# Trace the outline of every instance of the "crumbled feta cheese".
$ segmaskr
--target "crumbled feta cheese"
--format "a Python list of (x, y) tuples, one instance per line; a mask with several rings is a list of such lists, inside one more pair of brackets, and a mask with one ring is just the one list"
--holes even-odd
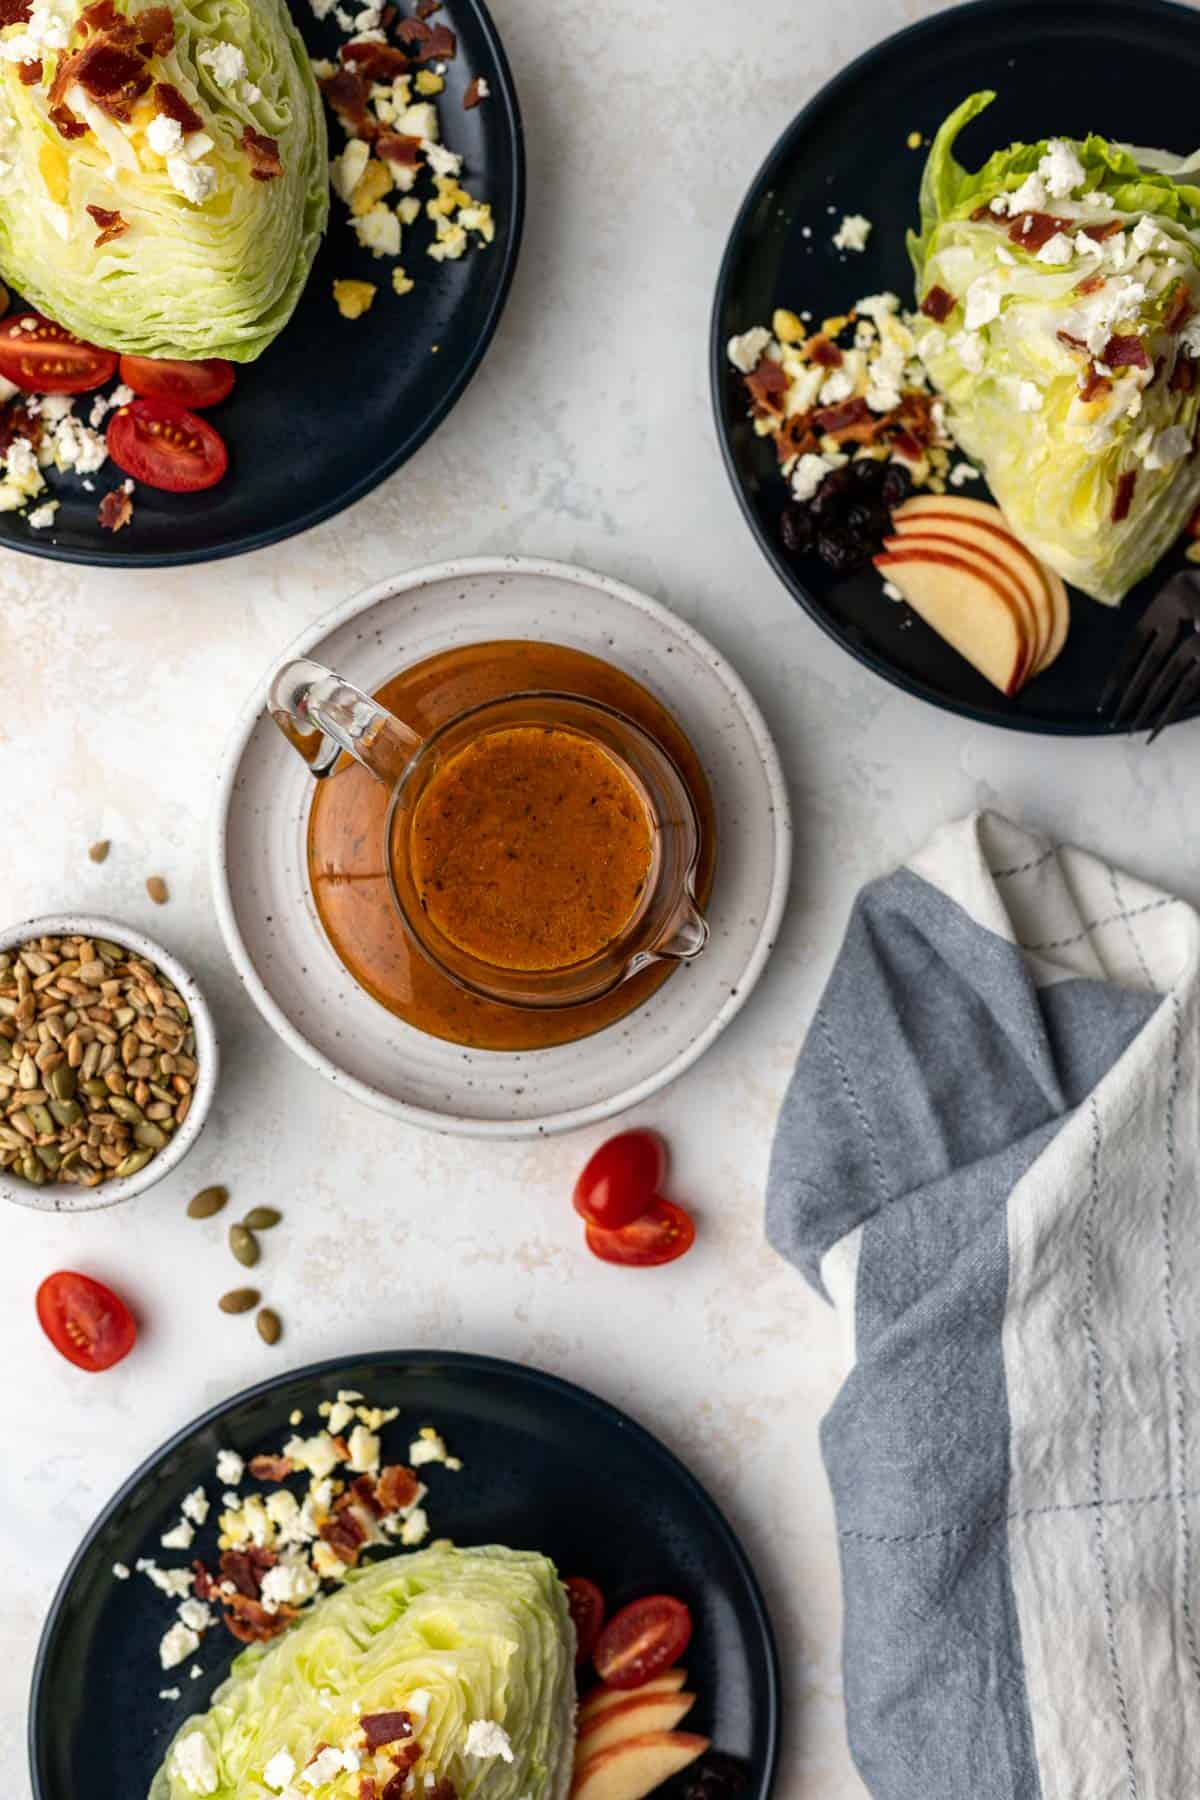
[(159, 1690), (159, 1699), (165, 1701), (177, 1701), (181, 1696), (181, 1689), (176, 1686), (164, 1688)]
[(967, 332), (974, 332), (998, 318), (1001, 308), (1002, 289), (996, 277), (986, 274), (975, 279), (968, 287), (965, 304), (965, 328)]
[(1070, 144), (1058, 139), (1051, 139), (1038, 167), (1038, 175), (1044, 183), (1048, 196), (1059, 199), (1068, 197), (1078, 188), (1082, 186), (1086, 178), (1086, 170)]
[(265, 1572), (261, 1584), (261, 1596), (264, 1607), (270, 1613), (276, 1613), (280, 1605), (301, 1606), (319, 1590), (319, 1579), (303, 1557), (290, 1557), (279, 1562)]
[(481, 101), (491, 96), (491, 89), (485, 77), (478, 75), (475, 79), (475, 89), (477, 98)]
[(972, 465), (965, 461), (959, 461), (952, 468), (949, 475), (949, 482), (952, 488), (960, 488), (969, 482), (979, 479), (979, 471)]
[(422, 143), (422, 150), (429, 168), (436, 175), (455, 177), (462, 171), (462, 157), (430, 139), (424, 139)]
[(325, 1785), (334, 1780), (337, 1775), (344, 1771), (355, 1772), (360, 1766), (359, 1754), (351, 1748), (339, 1749), (325, 1745), (299, 1775), (298, 1781), (314, 1789)]
[(194, 1681), (202, 1678), (203, 1670), (200, 1664), (194, 1664), (189, 1671), (189, 1678)]
[(900, 589), (895, 584), (890, 581), (885, 581), (883, 585), (883, 592), (885, 597), (890, 600), (897, 602), (903, 600), (903, 595)]
[(5, 457), (4, 478), (7, 484), (21, 491), (24, 495), (31, 497), (42, 492), (46, 485), (41, 473), (33, 447), (27, 438), (17, 437), (9, 447)]
[(185, 1518), (197, 1526), (202, 1526), (208, 1517), (210, 1505), (203, 1487), (199, 1486), (185, 1496), (181, 1504), (181, 1510)]
[(348, 1440), (348, 1468), (355, 1473), (375, 1473), (380, 1466), (381, 1439), (361, 1425), (356, 1425)]
[(1154, 249), (1170, 247), (1170, 241), (1149, 216), (1145, 216), (1135, 226), (1130, 237), (1130, 246), (1139, 257)]
[(433, 1463), (450, 1464), (447, 1447), (441, 1435), (431, 1426), (421, 1427), (418, 1437), (410, 1443), (408, 1460), (410, 1466), (414, 1468)]
[(177, 1615), (183, 1624), (192, 1630), (201, 1633), (209, 1628), (215, 1619), (211, 1608), (206, 1602), (192, 1597), (183, 1601), (179, 1607)]
[(426, 1721), (433, 1694), (427, 1689), (420, 1688), (411, 1691), (405, 1698), (403, 1709), (409, 1716), (413, 1726), (419, 1726)]
[(795, 497), (802, 502), (812, 498), (833, 466), (832, 461), (821, 454), (809, 452), (800, 457), (792, 474), (791, 483)]
[(820, 403), (824, 406), (834, 404), (853, 395), (855, 388), (854, 378), (843, 368), (833, 371), (824, 381), (819, 393)]
[(1036, 252), (1036, 260), (1041, 263), (1053, 266), (1063, 266), (1073, 261), (1074, 251), (1072, 239), (1067, 233), (1057, 232)]
[(225, 90), (232, 90), (246, 77), (247, 67), (244, 53), (238, 46), (225, 42), (215, 42), (201, 46), (196, 61), (210, 70), (217, 86)]
[(400, 1541), (406, 1548), (422, 1543), (430, 1530), (427, 1514), (423, 1508), (416, 1506), (407, 1511), (400, 1534)]
[(950, 346), (965, 369), (973, 373), (981, 372), (985, 363), (985, 346), (979, 332), (961, 331), (951, 338)]
[(184, 1550), (191, 1546), (195, 1535), (193, 1527), (185, 1518), (167, 1532), (163, 1534), (160, 1541), (164, 1548)]
[(200, 1728), (178, 1739), (171, 1756), (172, 1773), (180, 1779), (188, 1793), (200, 1796), (214, 1795), (221, 1784), (217, 1764), (212, 1751)]
[(190, 204), (202, 205), (216, 190), (217, 180), (215, 171), (207, 164), (194, 162), (186, 154), (170, 156), (167, 160), (167, 173), (172, 185)]
[(126, 1581), (130, 1579), (131, 1575), (131, 1570), (127, 1565), (121, 1562), (115, 1562), (112, 1566), (112, 1574), (115, 1579), (122, 1581)]
[(165, 1670), (169, 1670), (191, 1657), (199, 1647), (200, 1639), (195, 1631), (180, 1621), (171, 1626), (161, 1639), (159, 1649), (161, 1666)]
[(183, 146), (183, 131), (178, 121), (160, 112), (152, 118), (146, 128), (146, 142), (151, 151), (164, 158), (172, 156)]
[(464, 1754), (482, 1758), (500, 1758), (507, 1763), (514, 1762), (514, 1754), (510, 1738), (502, 1726), (492, 1720), (474, 1720), (469, 1727), (464, 1747)]
[[(1022, 213), (1043, 211), (1046, 205), (1047, 194), (1044, 182), (1038, 174), (1030, 174), (1023, 184), (1006, 196), (998, 197), (1005, 200), (1009, 216), (1015, 216)], [(996, 210), (996, 201), (991, 206)]]
[(1037, 384), (1031, 380), (1022, 379), (1017, 383), (1016, 398), (1018, 411), (1029, 413), (1040, 411), (1043, 405), (1043, 395)]
[(233, 1449), (223, 1449), (218, 1452), (215, 1467), (216, 1479), (226, 1487), (236, 1487), (241, 1480), (244, 1472), (244, 1459)]
[(861, 214), (844, 215), (838, 229), (833, 238), (835, 247), (843, 251), (861, 252), (865, 250), (867, 242), (873, 227), (871, 221)]
[(283, 1455), (291, 1460), (296, 1468), (304, 1469), (319, 1481), (330, 1475), (341, 1459), (332, 1438), (328, 1432), (320, 1432), (305, 1440), (293, 1435), (284, 1446)]
[(266, 1764), (263, 1770), (263, 1781), (272, 1791), (279, 1792), (288, 1787), (296, 1771), (296, 1765), (293, 1756), (284, 1748), (276, 1753)]
[(364, 214), (353, 218), (351, 222), (360, 244), (378, 257), (386, 256), (395, 257), (399, 255), (401, 246), (401, 226), (399, 218), (385, 204), (377, 203)]
[(27, 515), (27, 522), (32, 529), (38, 530), (47, 529), (53, 525), (59, 506), (59, 502), (51, 499)]
[(188, 1569), (162, 1569), (151, 1559), (138, 1559), (136, 1568), (139, 1573), (144, 1573), (156, 1588), (173, 1598), (181, 1598), (190, 1593), (193, 1583), (193, 1573)]

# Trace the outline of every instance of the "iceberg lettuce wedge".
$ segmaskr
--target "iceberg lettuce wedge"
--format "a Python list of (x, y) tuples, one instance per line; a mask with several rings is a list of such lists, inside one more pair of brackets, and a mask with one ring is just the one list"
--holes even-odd
[(1090, 137), (1081, 141), (1051, 139), (999, 149), (977, 171), (966, 170), (955, 157), (956, 138), (995, 98), (986, 92), (972, 95), (944, 122), (930, 151), (920, 190), (920, 227), (908, 237), (921, 312), (915, 327), (918, 355), (947, 402), (948, 423), (966, 455), (983, 467), (997, 501), (1023, 540), (1061, 575), (1098, 600), (1114, 605), (1165, 554), (1200, 501), (1200, 459), (1195, 455), (1200, 396), (1200, 186), (1190, 179), (1200, 163)]
[(385, 1750), (368, 1752), (359, 1720), (368, 1715), (404, 1711), (421, 1750), (415, 1766), (415, 1792), (448, 1781), (461, 1800), (565, 1800), (572, 1772), (574, 1741), (574, 1634), (562, 1585), (547, 1558), (494, 1546), (470, 1550), (434, 1546), (352, 1572), (341, 1590), (320, 1601), (281, 1637), (242, 1652), (207, 1712), (183, 1725), (152, 1785), (149, 1800), (189, 1800), (198, 1793), (239, 1800), (277, 1788), (310, 1792), (299, 1778), (324, 1745), (342, 1762), (322, 1771), (321, 1800), (355, 1800), (362, 1775), (375, 1775), (380, 1793), (396, 1771)]
[[(191, 360), (217, 355), (240, 363), (255, 359), (287, 323), (309, 274), (328, 213), (327, 143), (321, 102), (307, 54), (283, 0), (169, 0), (168, 27), (157, 4), (153, 47), (119, 42), (147, 11), (137, 0), (122, 0), (103, 13), (79, 0), (25, 0), (28, 17), (0, 30), (0, 272), (31, 304), (87, 340), (118, 351)], [(129, 86), (114, 96), (79, 63), (83, 50), (110, 41), (133, 60)], [(275, 150), (256, 160), (253, 146), (270, 142)]]

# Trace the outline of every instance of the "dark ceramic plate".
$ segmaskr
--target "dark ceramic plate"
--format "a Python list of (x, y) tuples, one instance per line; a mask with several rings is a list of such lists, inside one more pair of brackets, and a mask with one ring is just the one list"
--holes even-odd
[[(1131, 142), (1190, 152), (1200, 139), (1194, 100), (1200, 78), (1200, 13), (1162, 0), (980, 0), (945, 11), (887, 40), (855, 62), (818, 95), (784, 134), (757, 177), (735, 224), (720, 275), (713, 318), (711, 364), (717, 426), (728, 468), (745, 515), (764, 552), (797, 601), (853, 655), (890, 681), (947, 710), (1017, 730), (1082, 735), (1106, 731), (1095, 710), (1109, 673), (1139, 613), (1183, 556), (1177, 551), (1115, 611), (1072, 593), (1072, 633), (1058, 662), (1008, 702), (903, 605), (884, 600), (875, 571), (837, 578), (814, 557), (789, 559), (779, 545), (778, 519), (787, 494), (770, 441), (756, 438), (747, 419), (741, 382), (724, 355), (728, 337), (770, 319), (775, 306), (811, 310), (816, 318), (842, 313), (855, 298), (889, 288), (911, 302), (912, 274), (905, 247), (905, 231), (916, 220), (918, 187), (925, 152), (906, 147), (910, 132), (929, 138), (954, 106), (974, 90), (994, 88), (999, 99), (960, 139), (960, 155), (971, 168), (1009, 141), (1096, 131)], [(842, 214), (864, 212), (875, 225), (865, 253), (841, 256), (830, 241)]]
[[(563, 1573), (584, 1573), (599, 1584), (613, 1607), (654, 1590), (678, 1594), (692, 1609), (696, 1630), (686, 1661), (698, 1702), (687, 1723), (745, 1763), (749, 1779), (742, 1800), (767, 1800), (777, 1758), (779, 1676), (771, 1628), (755, 1577), (729, 1526), (694, 1478), (647, 1432), (607, 1404), (553, 1377), (498, 1360), (459, 1354), (400, 1352), (331, 1361), (278, 1378), (239, 1395), (187, 1427), (136, 1472), (95, 1523), (64, 1578), (47, 1620), (35, 1668), (29, 1715), (33, 1800), (128, 1800), (145, 1794), (173, 1734), (186, 1716), (205, 1708), (238, 1648), (220, 1626), (211, 1630), (198, 1655), (204, 1677), (190, 1681), (187, 1664), (164, 1676), (158, 1666), (157, 1643), (173, 1616), (172, 1605), (142, 1576), (116, 1582), (111, 1565), (157, 1554), (165, 1565), (183, 1559), (158, 1550), (159, 1536), (177, 1519), (182, 1496), (200, 1482), (217, 1498), (213, 1461), (222, 1446), (249, 1456), (278, 1448), (290, 1433), (289, 1413), (301, 1407), (312, 1431), (318, 1403), (347, 1386), (364, 1392), (372, 1404), (400, 1407), (400, 1418), (385, 1430), (385, 1448), (403, 1457), (408, 1431), (432, 1421), (465, 1463), (461, 1473), (427, 1470), (431, 1530), (466, 1545), (494, 1542), (549, 1553)], [(216, 1506), (191, 1553), (213, 1558)], [(179, 1684), (179, 1702), (159, 1701), (159, 1688)]]
[[(437, 22), (447, 21), (458, 37), (458, 54), (446, 67), (446, 89), (438, 101), (445, 143), (464, 157), (464, 184), (493, 208), (497, 234), (491, 246), (474, 246), (457, 262), (436, 263), (425, 254), (434, 229), (424, 216), (405, 232), (404, 265), (417, 286), (401, 297), (391, 289), (392, 259), (377, 259), (357, 244), (343, 203), (331, 198), (330, 225), (300, 304), (286, 329), (258, 362), (240, 369), (233, 396), (209, 415), (230, 447), (230, 470), (221, 484), (205, 493), (176, 496), (138, 486), (133, 523), (116, 536), (100, 529), (96, 514), (100, 495), (123, 478), (110, 462), (93, 477), (97, 492), (87, 494), (76, 477), (52, 475), (49, 485), (61, 504), (53, 529), (37, 532), (16, 515), (0, 515), (0, 547), (88, 565), (134, 567), (200, 562), (260, 548), (317, 524), (364, 496), (408, 459), (447, 416), (481, 361), (498, 323), (516, 266), (525, 198), (523, 135), (517, 98), (505, 54), (483, 0), (446, 0)], [(370, 279), (379, 289), (370, 312), (356, 322), (342, 319), (331, 296), (335, 278)], [(297, 23), (313, 55), (333, 58), (343, 35), (314, 19), (308, 0), (290, 0)], [(491, 93), (474, 111), (463, 110), (463, 93), (474, 75), (485, 77)], [(331, 150), (341, 146), (341, 129), (331, 124)], [(87, 395), (75, 410), (87, 419)]]

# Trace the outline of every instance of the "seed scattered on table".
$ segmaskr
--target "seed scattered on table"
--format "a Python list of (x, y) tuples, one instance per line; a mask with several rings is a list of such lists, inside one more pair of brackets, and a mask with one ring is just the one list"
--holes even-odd
[(252, 1208), (242, 1221), (243, 1226), (255, 1232), (269, 1230), (281, 1221), (282, 1215), (277, 1209), (266, 1206)]
[(277, 1314), (271, 1308), (263, 1308), (257, 1315), (256, 1324), (258, 1332), (263, 1341), (269, 1345), (275, 1345), (281, 1336), (282, 1328), (281, 1322)]
[(243, 1224), (234, 1224), (229, 1231), (229, 1246), (236, 1260), (244, 1266), (249, 1267), (254, 1266), (260, 1259), (260, 1248), (254, 1233)]
[(212, 1185), (198, 1192), (187, 1205), (187, 1213), (189, 1217), (200, 1220), (209, 1218), (221, 1211), (228, 1202), (228, 1190), (222, 1186)]
[(110, 852), (111, 844), (109, 840), (100, 840), (91, 845), (88, 852), (89, 858), (93, 863), (100, 864), (106, 860)]
[(241, 1314), (251, 1310), (259, 1304), (261, 1296), (258, 1290), (251, 1288), (241, 1288), (228, 1291), (218, 1301), (219, 1309), (228, 1314)]
[(167, 884), (164, 878), (158, 875), (153, 875), (146, 880), (146, 890), (151, 900), (158, 905), (163, 905), (167, 903), (169, 897)]

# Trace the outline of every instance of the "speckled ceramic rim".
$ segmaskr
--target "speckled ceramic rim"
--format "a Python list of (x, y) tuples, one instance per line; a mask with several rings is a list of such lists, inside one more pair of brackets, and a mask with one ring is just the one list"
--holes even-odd
[[(281, 1038), (308, 1065), (374, 1109), (435, 1132), (482, 1139), (517, 1140), (570, 1132), (618, 1115), (654, 1095), (696, 1063), (746, 1003), (760, 977), (775, 940), (789, 889), (792, 839), (790, 805), (778, 754), (756, 702), (738, 675), (712, 644), (665, 606), (617, 580), (568, 564), (526, 557), (480, 557), (429, 565), (386, 579), (357, 594), (310, 626), (283, 652), (257, 686), (234, 731), (223, 762), (213, 814), (212, 882), (219, 923), (237, 972), (258, 1009)], [(342, 1070), (320, 1052), (291, 1023), (260, 978), (240, 933), (233, 902), (226, 849), (228, 819), (242, 757), (262, 713), (270, 677), (285, 661), (313, 654), (328, 636), (387, 597), (430, 585), (483, 575), (545, 577), (599, 590), (660, 622), (692, 653), (718, 672), (740, 709), (766, 780), (774, 813), (772, 882), (757, 941), (733, 992), (727, 995), (704, 1031), (653, 1075), (606, 1099), (534, 1120), (479, 1120), (405, 1103)]]
[(767, 1731), (763, 1747), (764, 1777), (752, 1800), (768, 1800), (774, 1786), (779, 1759), (781, 1681), (778, 1649), (766, 1601), (750, 1560), (728, 1520), (692, 1471), (647, 1429), (629, 1415), (588, 1390), (545, 1371), (501, 1359), (466, 1352), (401, 1350), (342, 1356), (281, 1374), (249, 1387), (209, 1409), (161, 1445), (128, 1478), (91, 1525), (62, 1578), (43, 1625), (32, 1676), (27, 1739), (34, 1800), (52, 1800), (41, 1779), (39, 1737), (45, 1726), (45, 1666), (58, 1619), (92, 1544), (134, 1491), (167, 1457), (234, 1410), (303, 1380), (320, 1384), (368, 1361), (394, 1370), (427, 1363), (459, 1370), (466, 1384), (478, 1373), (500, 1374), (526, 1386), (547, 1389), (571, 1399), (583, 1410), (599, 1415), (641, 1444), (648, 1463), (665, 1465), (692, 1496), (725, 1544), (743, 1583), (760, 1634), (768, 1670)]
[(66, 1183), (46, 1183), (41, 1189), (9, 1178), (7, 1171), (0, 1171), (0, 1198), (44, 1212), (81, 1212), (105, 1209), (135, 1197), (171, 1172), (183, 1159), (199, 1137), (209, 1113), (219, 1074), (219, 1047), (212, 1016), (197, 982), (169, 951), (145, 934), (105, 916), (64, 914), (33, 918), (0, 933), (0, 951), (7, 951), (33, 937), (81, 935), (108, 939), (142, 956), (167, 975), (188, 1006), (196, 1034), (196, 1059), (199, 1071), (188, 1116), (168, 1144), (139, 1173), (89, 1189)]

